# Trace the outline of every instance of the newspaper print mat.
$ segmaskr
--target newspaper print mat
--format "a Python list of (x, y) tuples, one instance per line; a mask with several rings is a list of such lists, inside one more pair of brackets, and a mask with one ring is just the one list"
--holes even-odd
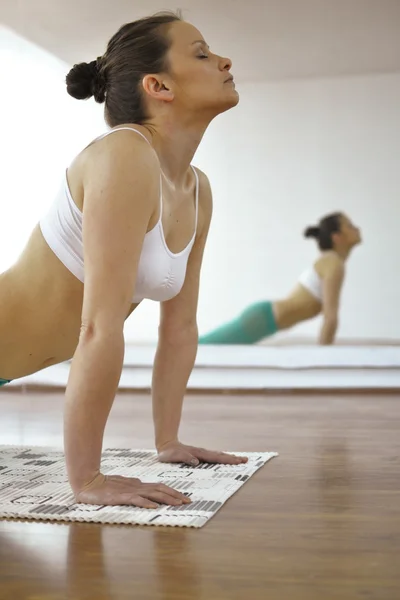
[(233, 494), (259, 469), (272, 458), (279, 455), (275, 452), (247, 453), (234, 453), (249, 458), (248, 463), (234, 466), (202, 464), (197, 467), (191, 467), (181, 464), (163, 464), (158, 461), (154, 451), (117, 448), (104, 449), (102, 461), (102, 471), (106, 474), (116, 474), (139, 478), (144, 482), (161, 482), (189, 495), (193, 503), (177, 507), (161, 506), (157, 509), (148, 509), (126, 506), (100, 506), (75, 503), (67, 480), (62, 450), (48, 447), (32, 447), (0, 446), (0, 519), (12, 518), (69, 522), (73, 521), (102, 523), (194, 527), (203, 527)]

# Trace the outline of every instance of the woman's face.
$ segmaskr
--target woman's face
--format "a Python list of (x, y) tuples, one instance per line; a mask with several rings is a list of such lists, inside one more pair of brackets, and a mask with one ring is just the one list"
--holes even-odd
[(231, 60), (212, 53), (200, 32), (192, 25), (184, 21), (171, 23), (168, 34), (172, 43), (167, 55), (169, 70), (167, 76), (168, 82), (173, 95), (174, 102), (178, 105), (199, 113), (209, 114), (213, 117), (237, 105), (239, 98), (230, 70), (232, 65)]
[(347, 215), (343, 214), (341, 216), (341, 221), (340, 234), (342, 239), (349, 247), (353, 247), (361, 242), (361, 232), (359, 228), (354, 224), (352, 222)]

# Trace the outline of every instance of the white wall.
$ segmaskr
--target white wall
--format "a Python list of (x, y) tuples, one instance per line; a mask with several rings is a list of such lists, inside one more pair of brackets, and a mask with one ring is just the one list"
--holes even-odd
[[(351, 338), (400, 338), (400, 249), (399, 234), (400, 212), (399, 185), (400, 129), (400, 73), (379, 76), (257, 84), (240, 86), (241, 102), (235, 110), (220, 117), (211, 127), (197, 157), (197, 163), (208, 173), (213, 185), (215, 211), (203, 270), (199, 317), (201, 331), (205, 331), (232, 316), (248, 303), (259, 299), (281, 297), (292, 287), (298, 274), (317, 255), (314, 241), (302, 238), (302, 229), (333, 209), (346, 211), (363, 229), (364, 244), (355, 250), (349, 262), (343, 298), (339, 336)], [(320, 324), (318, 319), (283, 333), (280, 337), (315, 334)]]
[(77, 102), (66, 94), (65, 78), (68, 68), (66, 64), (5, 28), (0, 27), (0, 71), (1, 83), (0, 106), (1, 121), (0, 152), (1, 173), (0, 178), (1, 225), (0, 242), (0, 272), (13, 263), (22, 249), (31, 230), (45, 209), (49, 206), (60, 183), (64, 170), (75, 154), (104, 128), (102, 108), (94, 103)]
[[(240, 85), (241, 101), (236, 109), (218, 118), (210, 127), (194, 161), (209, 174), (214, 192), (214, 217), (204, 261), (199, 311), (200, 329), (205, 331), (234, 315), (249, 302), (264, 298), (278, 298), (290, 289), (299, 273), (316, 255), (315, 244), (302, 238), (302, 230), (329, 210), (345, 210), (363, 229), (365, 241), (351, 256), (344, 293), (340, 335), (344, 337), (400, 338), (400, 322), (397, 311), (400, 301), (400, 245), (397, 239), (397, 229), (400, 218), (397, 178), (400, 150), (400, 74), (365, 77)], [(101, 108), (93, 102), (77, 102), (66, 95), (64, 83), (67, 65), (8, 31), (0, 28), (0, 75), (7, 88), (0, 96), (2, 123), (0, 154), (1, 165), (0, 190), (2, 221), (0, 240), (0, 270), (7, 268), (19, 254), (31, 229), (51, 201), (66, 165), (78, 151), (105, 128)], [(126, 333), (127, 341), (150, 342), (157, 338), (158, 304), (146, 301), (127, 322)], [(315, 335), (319, 322), (315, 320), (280, 336)]]

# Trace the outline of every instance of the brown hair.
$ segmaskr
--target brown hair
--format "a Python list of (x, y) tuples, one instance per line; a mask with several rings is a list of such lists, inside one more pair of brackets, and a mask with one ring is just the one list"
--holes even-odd
[(320, 250), (329, 250), (333, 248), (332, 234), (340, 231), (341, 225), (341, 213), (337, 212), (326, 216), (321, 219), (318, 226), (307, 227), (303, 234), (307, 238), (311, 237), (316, 239)]
[(182, 20), (179, 13), (169, 12), (163, 12), (123, 25), (109, 41), (104, 55), (89, 63), (84, 62), (74, 65), (66, 77), (67, 90), (68, 94), (77, 99), (87, 99), (93, 96), (96, 102), (101, 103), (105, 102), (105, 120), (112, 127), (124, 123), (134, 123), (141, 124), (148, 119), (144, 104), (141, 86), (142, 79), (146, 74), (157, 73), (168, 70), (166, 56), (171, 44), (168, 34), (168, 26), (174, 22)]

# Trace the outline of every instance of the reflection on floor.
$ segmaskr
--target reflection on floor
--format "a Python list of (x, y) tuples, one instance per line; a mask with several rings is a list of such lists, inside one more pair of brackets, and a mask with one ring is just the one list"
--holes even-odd
[[(228, 450), (234, 447), (243, 451), (276, 449), (280, 455), (243, 487), (202, 530), (75, 524), (63, 525), (11, 522), (0, 522), (0, 598), (17, 600), (26, 598), (120, 600), (135, 598), (147, 600), (353, 600), (360, 598), (395, 600), (400, 597), (399, 545), (400, 541), (400, 395), (335, 395), (191, 395), (187, 398), (181, 439), (190, 443)], [(0, 394), (0, 438), (2, 443), (62, 445), (62, 393), (23, 394), (2, 390)], [(150, 396), (123, 393), (116, 399), (107, 428), (105, 444), (148, 447), (153, 443)]]

